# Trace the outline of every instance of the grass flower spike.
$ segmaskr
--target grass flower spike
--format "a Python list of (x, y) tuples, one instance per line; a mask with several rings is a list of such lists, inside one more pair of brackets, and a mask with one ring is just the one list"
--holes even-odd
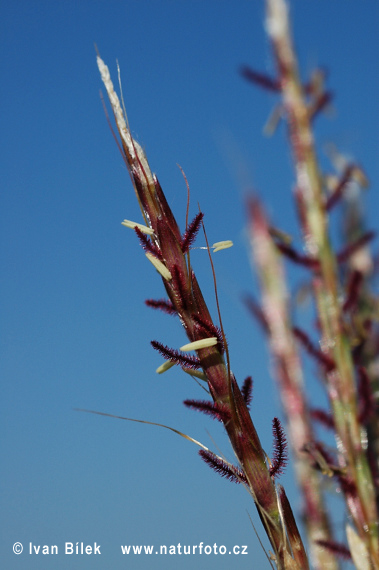
[[(141, 420), (133, 420), (164, 427), (200, 446), (200, 457), (211, 469), (229, 481), (242, 484), (251, 495), (271, 548), (269, 563), (278, 570), (340, 570), (342, 561), (351, 561), (360, 570), (379, 570), (379, 325), (379, 302), (372, 292), (370, 280), (378, 265), (368, 249), (376, 234), (367, 229), (349, 190), (351, 184), (367, 186), (366, 176), (356, 162), (342, 158), (332, 146), (329, 150), (337, 174), (323, 173), (316, 154), (313, 127), (334, 97), (325, 86), (326, 72), (316, 69), (305, 83), (301, 83), (289, 22), (289, 10), (286, 0), (266, 0), (266, 28), (274, 57), (276, 73), (269, 75), (246, 66), (241, 69), (243, 78), (279, 98), (266, 128), (271, 134), (280, 120), (286, 125), (294, 166), (294, 198), (302, 241), (301, 246), (287, 233), (272, 226), (258, 198), (249, 199), (246, 205), (252, 264), (258, 271), (261, 300), (246, 296), (245, 303), (267, 337), (285, 423), (274, 417), (272, 421), (273, 451), (270, 457), (263, 448), (254, 423), (253, 381), (249, 375), (240, 385), (233, 372), (233, 361), (222, 322), (212, 254), (234, 246), (231, 240), (217, 241), (210, 247), (204, 225), (204, 213), (200, 211), (190, 220), (188, 199), (185, 228), (180, 229), (156, 175), (151, 170), (145, 151), (132, 136), (126, 112), (114, 88), (108, 68), (98, 54), (97, 64), (114, 116), (122, 153), (141, 211), (140, 221), (123, 220), (122, 225), (133, 230), (129, 235), (136, 237), (164, 294), (145, 301), (148, 307), (176, 317), (189, 340), (179, 348), (165, 345), (163, 339), (151, 341), (151, 345), (165, 361), (155, 370), (159, 375), (177, 365), (196, 381), (206, 399), (185, 399), (184, 406), (192, 411), (203, 413), (223, 426), (235, 457), (234, 465), (192, 438), (173, 428)], [(297, 323), (297, 315), (290, 297), (285, 268), (287, 260), (299, 266), (308, 279), (304, 288), (315, 304), (315, 331), (309, 332), (310, 324)], [(192, 249), (207, 250), (214, 280), (217, 320), (212, 316), (191, 263)], [(277, 481), (289, 462), (288, 448), (300, 493), (303, 523), (308, 543), (307, 554), (286, 491)], [(343, 541), (335, 540), (333, 520), (325, 496), (325, 487), (343, 497), (346, 510)], [(325, 402), (309, 404), (302, 357), (311, 358), (325, 392)], [(333, 246), (330, 228), (330, 212), (344, 208), (344, 246), (338, 249)], [(319, 427), (335, 435), (335, 448), (316, 437)], [(205, 246), (194, 245), (200, 229), (204, 230)]]
[[(197, 215), (182, 235), (157, 179), (151, 171), (145, 154), (141, 147), (133, 138), (129, 130), (127, 118), (123, 115), (120, 103), (110, 78), (108, 68), (98, 55), (97, 62), (114, 114), (125, 159), (141, 209), (145, 224), (151, 231), (136, 226), (135, 230), (138, 235), (144, 231), (150, 238), (144, 238), (144, 248), (150, 248), (145, 254), (160, 274), (169, 302), (170, 311), (177, 312), (190, 343), (178, 351), (165, 346), (156, 340), (152, 345), (171, 363), (178, 364), (184, 368), (200, 368), (205, 376), (214, 405), (214, 412), (222, 421), (240, 466), (231, 470), (220, 461), (208, 455), (202, 458), (230, 479), (237, 478), (245, 483), (253, 498), (274, 553), (277, 568), (281, 570), (289, 569), (304, 570), (308, 567), (305, 551), (302, 543), (291, 544), (291, 534), (286, 529), (286, 518), (267, 458), (261, 444), (246, 404), (249, 388), (245, 388), (243, 396), (230, 369), (229, 355), (225, 343), (225, 335), (217, 333), (218, 327), (214, 324), (187, 255), (202, 222), (202, 214)], [(277, 475), (283, 464), (283, 437), (281, 429), (277, 424), (277, 446), (274, 463)], [(231, 246), (231, 242), (215, 243), (215, 250)], [(197, 356), (188, 356), (182, 351), (194, 350)], [(152, 251), (145, 240), (151, 239)], [(158, 372), (166, 368), (159, 367)]]

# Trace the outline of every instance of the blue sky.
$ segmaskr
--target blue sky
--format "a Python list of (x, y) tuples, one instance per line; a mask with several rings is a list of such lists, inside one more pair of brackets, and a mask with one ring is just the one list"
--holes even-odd
[[(260, 537), (264, 537), (247, 492), (221, 479), (199, 460), (195, 446), (159, 428), (73, 412), (76, 406), (168, 424), (232, 456), (220, 426), (181, 405), (185, 398), (202, 397), (194, 383), (176, 368), (159, 377), (153, 372), (162, 361), (149, 345), (152, 338), (176, 347), (186, 342), (176, 320), (144, 307), (145, 298), (163, 296), (161, 282), (147, 262), (133, 234), (120, 225), (124, 218), (140, 220), (140, 214), (126, 169), (110, 134), (99, 97), (101, 84), (95, 61), (94, 42), (116, 81), (116, 58), (121, 66), (125, 102), (133, 134), (142, 145), (183, 228), (185, 217), (186, 189), (177, 164), (183, 168), (191, 186), (191, 214), (201, 205), (210, 242), (231, 238), (236, 246), (214, 256), (223, 318), (231, 353), (232, 368), (239, 380), (252, 373), (255, 383), (252, 414), (266, 450), (271, 451), (271, 419), (280, 412), (265, 342), (240, 303), (240, 295), (257, 287), (249, 265), (245, 225), (244, 198), (251, 188), (260, 195), (274, 223), (298, 236), (291, 196), (292, 170), (284, 129), (268, 140), (261, 132), (276, 98), (245, 83), (238, 74), (239, 65), (246, 64), (270, 73), (274, 68), (263, 26), (263, 2), (145, 0), (60, 2), (19, 0), (3, 4), (1, 23), (1, 158), (1, 377), (2, 531), (0, 556), (3, 567), (15, 569), (160, 568), (230, 568), (232, 556), (121, 556), (120, 544), (203, 544), (248, 545), (248, 555), (232, 558), (235, 569), (269, 567), (246, 514), (251, 513)], [(373, 186), (364, 197), (369, 222), (375, 227), (378, 205), (379, 155), (378, 4), (373, 0), (292, 2), (293, 25), (304, 79), (317, 64), (329, 69), (328, 84), (335, 95), (332, 113), (320, 117), (316, 127), (322, 164), (328, 165), (322, 149), (330, 140), (364, 166)], [(215, 310), (209, 263), (205, 251), (193, 251), (192, 261), (210, 307)], [(64, 542), (101, 543), (101, 556), (64, 556)], [(28, 555), (28, 543), (59, 546), (58, 556)], [(284, 479), (295, 509), (299, 507), (290, 467)], [(11, 552), (14, 542), (21, 542), (26, 550), (18, 557)], [(317, 398), (310, 366), (310, 393)]]

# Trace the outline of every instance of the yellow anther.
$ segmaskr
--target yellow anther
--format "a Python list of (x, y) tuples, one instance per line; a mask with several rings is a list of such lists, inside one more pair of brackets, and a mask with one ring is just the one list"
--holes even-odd
[(156, 369), (156, 373), (161, 374), (165, 372), (169, 369), (175, 365), (175, 363), (170, 361), (166, 361)]
[(123, 226), (133, 229), (137, 227), (140, 231), (148, 235), (153, 235), (154, 231), (150, 228), (142, 224), (128, 220), (125, 219), (122, 223)]
[(230, 240), (227, 240), (223, 241), (217, 242), (212, 245), (213, 251), (215, 253), (221, 250), (229, 248), (233, 246), (233, 242)]
[(182, 351), (187, 351), (198, 350), (200, 349), (209, 347), (214, 346), (218, 343), (218, 341), (217, 337), (211, 337), (209, 338), (203, 339), (189, 343), (180, 347), (181, 352)]
[(154, 266), (161, 275), (165, 280), (169, 281), (173, 278), (170, 272), (164, 264), (158, 259), (153, 255), (148, 252), (145, 254), (148, 259)]

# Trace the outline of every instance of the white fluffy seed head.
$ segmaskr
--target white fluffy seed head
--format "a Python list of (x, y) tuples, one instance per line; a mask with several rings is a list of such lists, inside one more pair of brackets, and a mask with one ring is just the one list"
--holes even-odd
[(285, 0), (269, 0), (268, 5), (268, 12), (266, 20), (266, 30), (270, 37), (274, 40), (279, 40), (284, 37), (287, 33), (288, 29), (288, 7)]
[(131, 155), (134, 156), (132, 141), (124, 114), (117, 94), (114, 89), (109, 70), (101, 58), (97, 55), (97, 63), (103, 83), (105, 87), (113, 110), (120, 133)]
[(101, 58), (97, 55), (97, 63), (100, 74), (105, 87), (113, 110), (120, 135), (129, 155), (128, 161), (129, 163), (129, 157), (133, 162), (136, 161), (141, 163), (143, 172), (148, 184), (154, 187), (154, 179), (152, 174), (145, 154), (142, 148), (132, 137), (130, 131), (127, 117), (123, 110), (118, 96), (114, 89), (109, 70)]

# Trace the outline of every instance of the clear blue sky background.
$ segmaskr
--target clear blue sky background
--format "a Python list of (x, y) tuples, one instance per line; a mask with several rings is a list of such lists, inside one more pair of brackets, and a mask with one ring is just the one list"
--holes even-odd
[[(264, 7), (262, 1), (113, 1), (87, 0), (59, 2), (18, 0), (4, 3), (1, 12), (1, 362), (1, 567), (11, 569), (72, 569), (269, 568), (245, 511), (251, 514), (262, 539), (264, 535), (247, 492), (221, 479), (199, 460), (195, 446), (159, 428), (78, 413), (73, 408), (80, 407), (164, 423), (177, 428), (232, 457), (219, 425), (181, 405), (185, 398), (202, 397), (196, 385), (178, 369), (158, 377), (154, 372), (161, 360), (148, 344), (153, 338), (176, 347), (186, 341), (177, 321), (144, 307), (144, 298), (163, 296), (162, 286), (131, 232), (120, 225), (123, 218), (140, 219), (138, 206), (124, 165), (107, 126), (99, 96), (101, 84), (95, 62), (94, 42), (116, 80), (116, 57), (121, 66), (126, 107), (134, 136), (141, 142), (183, 228), (185, 216), (186, 189), (176, 163), (184, 168), (192, 191), (191, 215), (201, 203), (210, 242), (231, 238), (236, 246), (215, 256), (224, 324), (230, 345), (233, 370), (240, 381), (250, 373), (256, 381), (252, 414), (267, 452), (271, 450), (271, 419), (280, 412), (264, 340), (240, 303), (240, 294), (255, 287), (248, 260), (243, 198), (250, 187), (260, 194), (274, 222), (298, 236), (291, 199), (292, 169), (283, 127), (272, 139), (262, 137), (262, 128), (276, 99), (244, 82), (236, 72), (244, 62), (269, 73), (274, 68), (263, 26)], [(330, 141), (363, 164), (373, 185), (365, 200), (371, 226), (375, 226), (378, 208), (379, 50), (378, 3), (374, 0), (294, 1), (292, 14), (304, 79), (317, 64), (330, 70), (329, 86), (336, 94), (332, 118), (319, 117), (316, 130), (321, 146)], [(248, 556), (165, 557), (121, 555), (120, 544), (197, 544), (248, 545)], [(214, 308), (210, 268), (205, 252), (198, 250), (191, 257), (209, 305)], [(59, 545), (59, 556), (13, 555), (11, 546), (15, 543)], [(101, 556), (63, 556), (64, 542), (101, 543)], [(295, 510), (299, 508), (289, 466), (286, 481)], [(313, 395), (314, 377), (307, 378)]]

